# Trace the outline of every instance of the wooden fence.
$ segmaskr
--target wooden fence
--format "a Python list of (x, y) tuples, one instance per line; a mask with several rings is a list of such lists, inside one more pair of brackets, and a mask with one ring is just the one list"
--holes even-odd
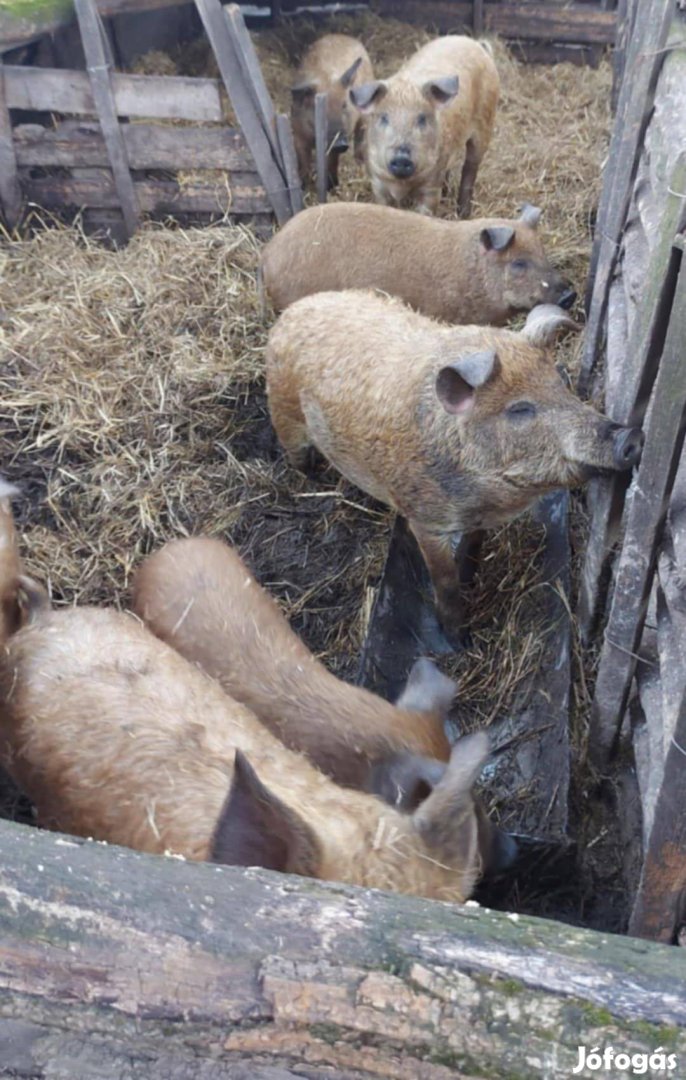
[[(673, 942), (686, 916), (686, 686), (681, 658), (686, 650), (686, 599), (679, 571), (657, 582), (657, 650), (653, 660), (641, 654), (649, 602), (655, 602), (657, 562), (666, 542), (665, 522), (683, 449), (686, 426), (686, 260), (686, 154), (672, 144), (680, 137), (670, 117), (678, 117), (678, 100), (685, 107), (686, 17), (671, 0), (630, 0), (623, 13), (624, 73), (599, 210), (588, 295), (588, 318), (580, 384), (583, 391), (605, 384), (608, 411), (617, 422), (643, 426), (646, 440), (643, 457), (631, 489), (625, 474), (595, 483), (591, 500), (590, 538), (584, 566), (580, 602), (581, 629), (586, 640), (592, 640), (600, 622), (604, 621), (591, 721), (591, 744), (597, 763), (604, 769), (617, 747), (640, 664), (658, 664), (662, 703), (648, 709), (649, 742), (639, 769), (645, 823), (643, 868), (630, 925), (631, 932)], [(645, 204), (651, 177), (666, 168), (671, 152), (674, 159), (663, 182), (665, 196), (650, 208), (648, 258), (642, 271), (633, 318), (620, 311), (620, 329), (607, 317), (611, 293), (629, 258), (630, 237), (640, 234), (641, 199)], [(667, 111), (665, 143), (669, 150), (642, 163), (648, 126)], [(609, 386), (602, 363), (607, 341), (621, 334), (619, 372)], [(681, 63), (672, 81), (681, 91), (658, 91), (659, 79), (672, 53)]]
[[(122, 214), (125, 238), (133, 234), (142, 214), (188, 216), (195, 218), (249, 217), (256, 223), (283, 222), (303, 207), (289, 118), (276, 115), (238, 4), (223, 8), (218, 0), (197, 0), (197, 6), (240, 129), (231, 129), (224, 121), (219, 81), (211, 79), (116, 74), (96, 0), (76, 0), (75, 6), (87, 65), (86, 72), (18, 66), (0, 66), (0, 200), (6, 222), (11, 229), (18, 222), (24, 202), (57, 211), (69, 206), (95, 211), (96, 220), (111, 221), (112, 210)], [(11, 127), (10, 110), (34, 111), (59, 117), (51, 127), (33, 123)]]

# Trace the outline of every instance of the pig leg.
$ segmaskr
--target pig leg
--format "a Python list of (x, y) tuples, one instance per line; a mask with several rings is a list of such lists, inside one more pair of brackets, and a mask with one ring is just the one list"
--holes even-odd
[(339, 169), (339, 154), (335, 153), (329, 153), (327, 160), (327, 190), (331, 191), (338, 187), (339, 179), (338, 171)]
[(308, 474), (312, 467), (312, 458), (314, 451), (309, 435), (305, 419), (299, 406), (270, 394), (269, 399), (269, 407), (272, 424), (279, 440), (291, 465), (297, 470)]
[(313, 146), (308, 140), (295, 137), (295, 143), (296, 155), (299, 175), (303, 189), (307, 186), (311, 177), (312, 155)]
[(466, 143), (465, 154), (460, 183), (457, 206), (458, 216), (462, 218), (468, 218), (471, 212), (472, 196), (474, 185), (482, 155), (474, 139), (470, 138)]
[(422, 190), (417, 206), (417, 211), (429, 216), (434, 216), (438, 211), (440, 199), (440, 191), (438, 187), (433, 187)]
[[(464, 610), (463, 580), (453, 550), (450, 536), (438, 536), (425, 530), (411, 520), (409, 523), (417, 541), (431, 578), (435, 594), (437, 613), (445, 635), (456, 650), (464, 647), (468, 639)], [(465, 536), (458, 546), (458, 550), (468, 540)]]

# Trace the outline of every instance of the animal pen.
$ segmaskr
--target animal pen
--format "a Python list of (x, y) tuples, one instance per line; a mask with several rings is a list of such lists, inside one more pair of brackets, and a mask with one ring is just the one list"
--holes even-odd
[[(634, 479), (593, 480), (583, 499), (553, 493), (532, 514), (487, 541), (472, 585), (473, 645), (440, 663), (460, 683), (453, 732), (489, 726), (496, 751), (482, 781), (490, 814), (521, 839), (516, 871), (461, 908), (265, 872), (159, 858), (34, 829), (30, 805), (6, 782), (0, 803), (0, 1076), (261, 1078), (569, 1077), (582, 1044), (636, 1054), (686, 1061), (686, 791), (686, 627), (683, 470), (686, 314), (686, 14), (678, 0), (386, 3), (313, 21), (288, 0), (271, 5), (271, 22), (249, 33), (239, 7), (214, 0), (74, 0), (21, 16), (0, 9), (0, 200), (6, 230), (0, 279), (0, 471), (22, 488), (16, 511), (28, 571), (48, 584), (54, 603), (126, 604), (133, 564), (169, 537), (203, 532), (229, 537), (282, 603), (295, 628), (336, 673), (393, 698), (416, 654), (437, 642), (424, 567), (401, 521), (342, 480), (296, 476), (281, 458), (269, 427), (261, 373), (266, 329), (253, 282), (261, 241), (304, 205), (287, 114), (288, 71), (323, 27), (359, 34), (386, 74), (431, 32), (491, 34), (503, 82), (502, 120), (475, 190), (478, 214), (510, 213), (525, 199), (542, 203), (558, 257), (579, 287), (587, 281), (584, 341), (565, 340), (558, 355), (571, 377), (617, 421), (644, 426), (644, 456)], [(366, 183), (347, 162), (338, 198), (369, 199)]]

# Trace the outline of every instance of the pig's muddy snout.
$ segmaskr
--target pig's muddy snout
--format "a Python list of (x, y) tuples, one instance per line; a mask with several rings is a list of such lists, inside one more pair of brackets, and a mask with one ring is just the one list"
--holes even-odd
[(393, 176), (400, 179), (404, 179), (409, 177), (414, 173), (415, 169), (409, 148), (400, 147), (393, 155), (389, 164), (389, 170)]
[(558, 306), (566, 310), (569, 310), (575, 302), (577, 298), (577, 294), (575, 290), (570, 287), (565, 287), (561, 294), (558, 298), (556, 302)]
[(349, 148), (349, 141), (345, 135), (339, 133), (334, 139), (329, 150), (334, 154), (341, 154), (346, 152)]
[(640, 462), (644, 440), (644, 435), (640, 428), (618, 428), (613, 435), (613, 457), (616, 469), (622, 471), (631, 469)]

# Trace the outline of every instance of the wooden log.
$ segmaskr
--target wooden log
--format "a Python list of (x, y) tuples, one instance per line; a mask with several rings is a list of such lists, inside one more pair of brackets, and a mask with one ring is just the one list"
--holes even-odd
[(304, 208), (304, 203), (302, 187), (297, 165), (297, 161), (290, 118), (285, 114), (278, 114), (276, 122), (277, 135), (279, 140), (281, 155), (285, 167), (292, 212), (296, 214)]
[(664, 50), (674, 15), (673, 0), (645, 0), (637, 11), (631, 45), (619, 97), (617, 120), (613, 132), (600, 200), (587, 294), (590, 298), (578, 386), (581, 392), (586, 393), (589, 389), (592, 371), (599, 356), (603, 336), (609, 289), (620, 250), (620, 240), (626, 219), (646, 127), (652, 111), (655, 86), (665, 54)]
[(283, 224), (292, 214), (286, 179), (272, 153), (272, 145), (264, 130), (253, 94), (244, 76), (219, 0), (196, 0), (196, 5), (215, 55), (221, 76), (238, 120), (254, 159), (264, 187), (271, 201), (278, 223)]
[[(125, 75), (113, 73), (111, 80), (117, 114), (131, 118), (144, 117), (154, 119), (179, 119), (193, 121), (221, 122), (223, 118), (218, 83), (215, 79), (160, 76)], [(5, 67), (7, 104), (10, 108), (80, 115), (95, 115), (96, 109), (87, 73), (71, 70), (9, 66)]]
[[(675, 237), (686, 225), (686, 204), (682, 193), (686, 191), (686, 156), (678, 158), (671, 175), (657, 241), (652, 250), (644, 280), (644, 288), (627, 346), (621, 386), (610, 408), (611, 417), (621, 424), (641, 425), (643, 420), (658, 367), (676, 281), (677, 265), (671, 254)], [(588, 502), (592, 509), (589, 535), (582, 573), (579, 600), (579, 623), (582, 639), (588, 642), (593, 634), (604, 601), (608, 575), (608, 562), (619, 533), (628, 481), (627, 474), (617, 474), (612, 477), (594, 481)]]
[(628, 703), (654, 570), (658, 544), (684, 442), (686, 419), (686, 367), (683, 363), (683, 343), (686, 338), (686, 265), (683, 260), (675, 291), (670, 320), (652, 396), (650, 413), (645, 431), (646, 442), (626, 520), (623, 547), (617, 565), (612, 602), (601, 651), (591, 716), (590, 746), (595, 759), (602, 763), (613, 750)]
[(0, 828), (0, 1045), (5, 1046), (0, 1073), (45, 1078), (58, 1075), (80, 1080), (116, 1075), (165, 1080), (281, 1080), (303, 1075), (313, 1080), (445, 1080), (493, 1076), (556, 1080), (571, 1076), (582, 1045), (614, 1046), (630, 1053), (652, 1053), (659, 1046), (683, 1059), (686, 1049), (686, 957), (682, 950), (469, 906), (448, 905), (263, 872), (154, 857), (2, 822)]
[(629, 924), (629, 933), (670, 944), (676, 942), (679, 929), (686, 923), (686, 815), (682, 812), (686, 802), (686, 695), (684, 695), (674, 731), (671, 736), (664, 763), (664, 770), (655, 808), (652, 827), (645, 851), (640, 881)]
[(110, 68), (104, 43), (104, 33), (94, 0), (74, 0), (93, 98), (108, 154), (110, 166), (126, 230), (131, 237), (138, 226), (139, 210), (124, 143), (120, 129), (114, 96), (110, 81)]
[[(215, 127), (173, 127), (143, 123), (122, 126), (122, 134), (130, 167), (135, 170), (156, 169), (212, 169), (247, 172), (255, 171), (255, 166), (240, 130)], [(100, 129), (94, 122), (63, 122), (53, 129), (35, 125), (21, 125), (14, 129), (14, 147), (18, 166), (107, 167), (109, 158)]]
[[(269, 211), (271, 205), (262, 187), (251, 185), (253, 174), (237, 174), (227, 179), (227, 185), (194, 179), (182, 185), (172, 180), (143, 180), (135, 182), (136, 197), (142, 211), (156, 216), (183, 213), (250, 215)], [(50, 210), (58, 210), (68, 206), (113, 209), (119, 206), (117, 192), (108, 173), (103, 172), (100, 176), (77, 177), (55, 176), (24, 179), (23, 186), (28, 203)]]
[[(509, 38), (548, 42), (565, 42), (590, 45), (611, 45), (615, 40), (616, 16), (614, 12), (591, 9), (581, 4), (563, 7), (549, 6), (542, 4), (491, 3), (485, 2), (483, 8), (484, 30)], [(473, 25), (473, 3), (444, 0), (381, 0), (375, 6), (380, 13), (405, 21), (429, 25), (442, 32), (457, 32), (462, 28), (471, 29)]]
[(327, 202), (328, 182), (328, 165), (327, 160), (328, 140), (327, 93), (315, 93), (314, 110), (315, 142), (316, 187), (317, 201), (321, 203)]
[(13, 140), (12, 127), (8, 108), (5, 87), (4, 67), (0, 56), (0, 209), (9, 230), (13, 230), (20, 221), (22, 206), (22, 199), (17, 170), (17, 164)]

